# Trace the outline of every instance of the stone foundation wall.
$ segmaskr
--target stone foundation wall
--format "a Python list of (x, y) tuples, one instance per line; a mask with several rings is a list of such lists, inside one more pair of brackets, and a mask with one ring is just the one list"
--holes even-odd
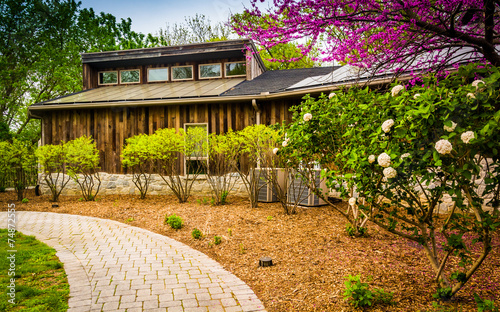
[[(140, 195), (139, 191), (132, 180), (132, 175), (126, 174), (110, 174), (102, 172), (100, 173), (101, 185), (98, 196), (127, 194), (134, 195)], [(151, 180), (147, 194), (150, 195), (173, 195), (171, 190), (159, 175), (155, 174), (151, 176)], [(211, 192), (210, 185), (205, 177), (198, 177), (194, 183), (192, 189), (191, 194), (197, 196), (210, 196)], [(61, 195), (77, 196), (82, 195), (78, 184), (71, 179), (62, 191)], [(242, 196), (246, 196), (246, 190), (241, 178), (235, 178), (236, 182), (230, 194), (231, 195)], [(40, 190), (43, 195), (50, 195), (51, 193), (42, 176), (39, 177), (40, 185)], [(65, 179), (69, 178), (65, 175)]]

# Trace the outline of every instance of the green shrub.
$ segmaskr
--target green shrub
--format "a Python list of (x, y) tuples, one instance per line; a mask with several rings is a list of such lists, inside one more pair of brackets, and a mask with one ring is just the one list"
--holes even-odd
[(222, 240), (220, 236), (214, 236), (214, 244), (217, 245), (221, 244)]
[(151, 179), (151, 168), (154, 161), (154, 141), (151, 135), (140, 134), (126, 139), (126, 143), (121, 152), (122, 164), (123, 168), (127, 168), (127, 173), (132, 173), (132, 181), (140, 192), (140, 198), (145, 200)]
[(6, 191), (6, 187), (2, 186), (0, 188), (0, 192), (5, 192)]
[(229, 191), (222, 191), (221, 196), (221, 197), (220, 203), (223, 205), (227, 203), (227, 196), (229, 195)]
[(194, 239), (200, 239), (203, 235), (201, 231), (196, 228), (194, 229), (193, 230), (191, 234)]
[(363, 236), (366, 232), (366, 228), (364, 227), (360, 227), (357, 229), (350, 224), (352, 223), (347, 223), (346, 226), (346, 230), (347, 234), (351, 237), (359, 236)]
[(497, 312), (500, 310), (495, 306), (495, 302), (490, 300), (484, 300), (475, 293), (474, 294), (474, 298), (476, 302), (478, 310), (478, 312), (489, 311)]
[(368, 284), (361, 282), (361, 276), (359, 275), (353, 276), (349, 275), (344, 283), (346, 287), (344, 294), (344, 300), (349, 300), (349, 303), (357, 307), (362, 307), (371, 306), (375, 303), (388, 304), (392, 304), (393, 293), (387, 293), (382, 289), (378, 289), (370, 290)]
[(23, 198), (21, 202), (24, 203), (28, 203), (29, 202), (28, 198)]
[(55, 145), (49, 144), (41, 146), (36, 150), (35, 154), (41, 167), (42, 173), (42, 178), (50, 190), (52, 195), (51, 200), (53, 202), (57, 202), (59, 197), (63, 190), (71, 179), (67, 174), (68, 165), (67, 167), (66, 144), (62, 141), (60, 145)]
[(179, 229), (183, 226), (183, 222), (182, 218), (174, 214), (173, 215), (165, 217), (165, 222), (163, 223), (170, 225), (171, 228), (175, 229)]
[(438, 288), (437, 291), (433, 296), (435, 299), (445, 300), (445, 301), (450, 299), (452, 296), (452, 290), (450, 287), (446, 287), (444, 288)]
[(371, 306), (374, 298), (374, 294), (369, 290), (367, 283), (362, 283), (360, 279), (360, 275), (353, 276), (349, 275), (347, 278), (348, 280), (344, 282), (346, 288), (344, 294), (344, 300), (349, 300), (351, 304), (356, 307), (360, 307)]

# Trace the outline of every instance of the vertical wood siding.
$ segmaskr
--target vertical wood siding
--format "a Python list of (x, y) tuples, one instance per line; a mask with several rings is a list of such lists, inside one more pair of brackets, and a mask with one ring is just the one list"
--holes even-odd
[[(120, 154), (127, 138), (143, 133), (150, 134), (161, 128), (183, 128), (185, 123), (208, 123), (209, 133), (223, 133), (231, 129), (236, 131), (241, 130), (247, 126), (255, 124), (256, 114), (250, 102), (231, 103), (159, 106), (147, 107), (130, 107), (63, 110), (46, 112), (43, 119), (44, 144), (58, 144), (62, 141), (68, 141), (84, 135), (93, 137), (100, 152), (101, 161), (100, 166), (103, 171), (110, 173), (126, 173), (121, 165)], [(277, 101), (259, 103), (261, 110), (261, 123), (268, 125), (292, 120), (289, 111), (290, 105), (299, 104), (299, 100), (281, 100)]]

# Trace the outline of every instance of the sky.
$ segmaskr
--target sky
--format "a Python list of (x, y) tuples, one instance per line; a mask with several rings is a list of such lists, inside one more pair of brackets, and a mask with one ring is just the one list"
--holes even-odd
[(250, 7), (250, 0), (82, 0), (81, 8), (93, 8), (96, 13), (104, 12), (114, 15), (119, 21), (128, 17), (132, 18), (132, 30), (143, 33), (155, 33), (161, 28), (165, 28), (166, 23), (172, 24), (184, 22), (184, 17), (193, 17), (197, 14), (203, 14), (213, 22), (223, 22), (227, 21), (231, 13), (238, 13), (243, 11), (244, 7)]

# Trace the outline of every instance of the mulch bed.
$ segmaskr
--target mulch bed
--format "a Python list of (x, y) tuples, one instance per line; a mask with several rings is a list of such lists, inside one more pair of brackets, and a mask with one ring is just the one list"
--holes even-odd
[[(229, 197), (230, 204), (219, 206), (205, 205), (202, 197), (192, 197), (188, 203), (179, 204), (174, 196), (148, 196), (144, 201), (135, 196), (111, 196), (99, 197), (97, 202), (83, 202), (77, 197), (60, 197), (59, 207), (53, 208), (48, 196), (36, 197), (32, 190), (28, 195), (29, 203), (16, 203), (16, 210), (43, 211), (84, 215), (115, 220), (146, 229), (178, 240), (210, 256), (249, 285), (263, 302), (268, 311), (356, 311), (343, 299), (345, 276), (361, 274), (363, 281), (367, 281), (372, 288), (382, 288), (387, 292), (394, 292), (394, 305), (374, 305), (369, 311), (478, 311), (472, 295), (475, 291), (484, 299), (496, 300), (496, 304), (500, 306), (500, 232), (495, 233), (493, 249), (477, 273), (451, 302), (439, 302), (440, 309), (432, 308), (432, 294), (436, 292), (433, 275), (424, 252), (415, 244), (385, 232), (370, 223), (367, 237), (349, 238), (345, 231), (346, 221), (328, 207), (310, 208), (300, 208), (297, 215), (285, 215), (278, 203), (261, 203), (259, 208), (252, 209), (247, 198)], [(184, 219), (184, 227), (178, 231), (163, 224), (165, 215), (176, 214)], [(0, 193), (1, 210), (7, 210), (7, 203), (15, 198), (14, 192)], [(258, 266), (259, 259), (265, 256), (272, 257), (273, 266), (263, 268)], [(202, 239), (196, 240), (191, 237), (191, 232), (195, 227), (205, 233)], [(219, 246), (213, 244), (215, 234), (223, 238)]]

